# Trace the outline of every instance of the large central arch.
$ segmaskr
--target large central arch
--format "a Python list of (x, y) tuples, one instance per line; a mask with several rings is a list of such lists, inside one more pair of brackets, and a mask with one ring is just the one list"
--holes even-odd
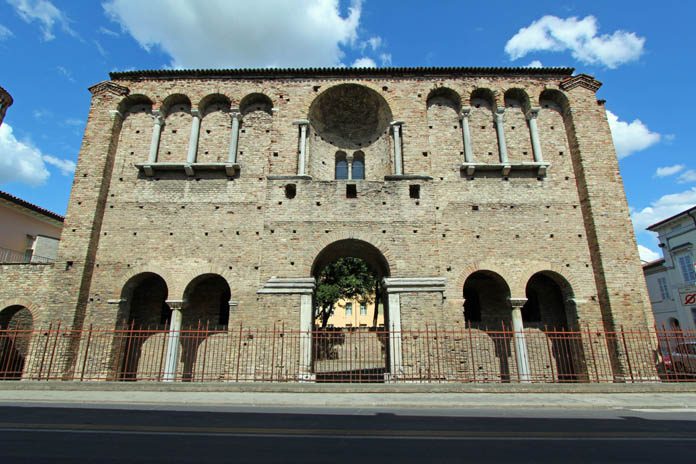
[[(391, 275), (390, 266), (384, 254), (375, 246), (365, 241), (353, 238), (336, 240), (325, 247), (317, 254), (311, 268), (311, 275), (318, 281), (322, 270), (331, 263), (341, 258), (351, 257), (363, 260), (375, 276), (375, 293), (374, 302), (375, 314), (381, 311), (384, 318), (384, 327), (318, 328), (314, 326), (312, 341), (312, 369), (317, 382), (382, 382), (389, 365), (389, 318), (388, 299), (381, 287), (382, 280)], [(316, 320), (314, 311), (311, 320)], [(317, 304), (313, 303), (313, 312)]]

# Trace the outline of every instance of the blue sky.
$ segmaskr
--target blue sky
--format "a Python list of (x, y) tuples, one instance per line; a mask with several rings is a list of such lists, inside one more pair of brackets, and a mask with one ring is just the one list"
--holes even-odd
[(61, 214), (65, 212), (90, 100), (87, 87), (108, 78), (109, 71), (130, 69), (339, 66), (571, 66), (604, 82), (597, 98), (605, 98), (642, 258), (657, 258), (656, 238), (643, 230), (647, 225), (696, 204), (696, 165), (693, 161), (695, 93), (692, 89), (696, 63), (694, 48), (696, 44), (696, 2), (670, 0), (654, 1), (447, 1), (229, 0), (108, 0), (98, 1), (0, 0), (0, 83), (15, 99), (0, 130), (0, 188)]

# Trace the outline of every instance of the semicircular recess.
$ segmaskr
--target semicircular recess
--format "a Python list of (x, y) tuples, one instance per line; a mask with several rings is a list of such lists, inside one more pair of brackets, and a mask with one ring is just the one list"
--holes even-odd
[(356, 84), (341, 84), (328, 89), (316, 98), (310, 107), (309, 116), (313, 128), (325, 141), (341, 148), (358, 149), (369, 145), (385, 133), (392, 119), (391, 109), (385, 99), (375, 91), (364, 86)]

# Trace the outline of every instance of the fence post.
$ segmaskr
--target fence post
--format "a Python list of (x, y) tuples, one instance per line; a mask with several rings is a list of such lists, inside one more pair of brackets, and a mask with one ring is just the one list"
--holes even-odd
[(80, 381), (83, 381), (85, 373), (86, 367), (89, 351), (92, 335), (92, 329), (93, 327), (91, 323), (88, 330), (88, 335), (86, 343), (85, 351), (83, 357), (83, 361), (80, 378)]
[(629, 370), (629, 374), (632, 382), (634, 382), (634, 377), (633, 375), (631, 362), (629, 353), (625, 337), (625, 333), (624, 328), (623, 326), (620, 327), (621, 333), (622, 341), (624, 349), (624, 353), (626, 357), (627, 366)]

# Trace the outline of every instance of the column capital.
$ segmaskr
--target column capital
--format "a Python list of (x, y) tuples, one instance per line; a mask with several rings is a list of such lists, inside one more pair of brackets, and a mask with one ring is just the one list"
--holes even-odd
[(513, 308), (521, 308), (529, 300), (526, 298), (516, 298), (510, 297), (508, 299), (510, 303)]
[(405, 122), (400, 120), (397, 120), (390, 122), (390, 126), (394, 128), (395, 127), (399, 127), (403, 125), (404, 123)]
[(461, 109), (460, 120), (469, 117), (471, 112), (471, 107), (462, 107)]
[(232, 120), (234, 120), (241, 121), (243, 117), (241, 113), (238, 109), (232, 109), (230, 112), (230, 116)]
[(309, 125), (309, 120), (303, 119), (299, 120), (296, 120), (291, 124), (300, 126), (300, 127)]
[(181, 310), (183, 306), (184, 302), (184, 300), (166, 300), (165, 303), (173, 310)]
[(193, 117), (200, 118), (201, 115), (199, 110), (197, 109), (192, 109), (191, 108), (190, 113), (192, 116)]
[(505, 107), (497, 107), (494, 113), (496, 120), (503, 120), (503, 119), (505, 112)]
[(151, 118), (152, 116), (154, 124), (163, 125), (164, 123), (164, 119), (159, 110), (153, 110), (151, 113)]
[(537, 118), (541, 109), (540, 107), (531, 107), (526, 113), (526, 115), (525, 115), (528, 120)]

